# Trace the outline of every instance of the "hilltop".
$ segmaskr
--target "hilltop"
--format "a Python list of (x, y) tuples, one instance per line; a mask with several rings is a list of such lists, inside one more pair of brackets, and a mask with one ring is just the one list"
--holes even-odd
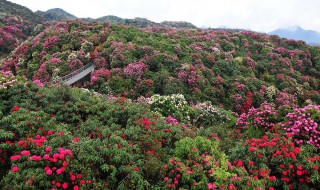
[(36, 11), (35, 14), (36, 14), (47, 19), (48, 20), (52, 20), (56, 21), (67, 20), (76, 19), (77, 17), (67, 12), (62, 9), (58, 8), (53, 8), (55, 9), (50, 9), (44, 12), (45, 11)]
[(102, 22), (105, 21), (109, 22), (113, 24), (117, 24), (128, 25), (137, 27), (141, 28), (150, 27), (169, 27), (181, 29), (196, 29), (197, 27), (192, 24), (188, 22), (178, 21), (166, 21), (159, 23), (154, 22), (144, 18), (124, 19), (116, 16), (110, 15), (108, 16), (106, 16), (95, 19), (86, 19), (84, 20), (91, 21), (98, 21)]

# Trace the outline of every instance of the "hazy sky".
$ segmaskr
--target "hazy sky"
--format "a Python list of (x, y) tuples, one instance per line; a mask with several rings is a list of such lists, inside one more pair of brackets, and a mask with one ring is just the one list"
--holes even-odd
[(34, 11), (39, 10), (45, 11), (52, 8), (61, 8), (70, 13), (78, 17), (88, 17), (97, 18), (102, 16), (111, 15), (127, 18), (144, 17), (153, 21), (160, 22), (165, 20), (176, 21), (187, 21), (192, 23), (199, 27), (204, 26), (216, 27), (227, 26), (233, 28), (241, 28), (264, 32), (268, 32), (278, 28), (285, 28), (298, 25), (305, 29), (316, 30), (320, 32), (320, 0), (174, 0), (83, 0), (9, 0), (29, 8)]

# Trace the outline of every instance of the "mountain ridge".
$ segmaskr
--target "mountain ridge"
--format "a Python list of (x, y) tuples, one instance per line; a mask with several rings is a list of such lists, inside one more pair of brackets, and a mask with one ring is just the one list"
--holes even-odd
[(318, 44), (320, 44), (320, 33), (316, 31), (312, 30), (306, 30), (299, 26), (293, 26), (295, 27), (287, 28), (281, 28), (270, 32), (267, 34), (273, 35), (277, 35), (283, 38), (298, 40), (302, 40), (311, 45)]
[(55, 8), (45, 11), (41, 11), (39, 10), (34, 13), (49, 20), (56, 20), (60, 21), (62, 20), (77, 19), (77, 17), (64, 10), (60, 8)]
[(148, 27), (169, 27), (185, 29), (197, 29), (198, 27), (189, 22), (183, 21), (165, 21), (158, 23), (150, 20), (146, 18), (137, 17), (132, 19), (123, 18), (113, 15), (108, 15), (100, 17), (95, 19), (90, 17), (84, 18), (80, 18), (75, 16), (60, 8), (55, 8), (45, 11), (41, 11), (39, 10), (34, 13), (46, 19), (52, 21), (58, 20), (56, 21), (79, 19), (86, 21), (92, 21), (105, 22), (105, 21), (109, 22), (113, 24), (117, 24), (128, 25), (137, 27), (141, 28)]

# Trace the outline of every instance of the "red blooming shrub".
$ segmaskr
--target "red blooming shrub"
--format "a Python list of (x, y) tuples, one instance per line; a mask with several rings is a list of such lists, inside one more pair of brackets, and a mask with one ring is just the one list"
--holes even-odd
[(320, 163), (318, 160), (317, 152), (314, 148), (306, 146), (300, 147), (294, 145), (291, 137), (282, 136), (276, 133), (270, 133), (260, 138), (254, 138), (246, 140), (244, 144), (240, 144), (231, 151), (231, 159), (236, 166), (240, 163), (246, 168), (250, 176), (257, 180), (263, 180), (266, 189), (269, 188), (273, 188), (277, 189), (282, 188), (297, 189), (304, 188), (309, 189), (316, 188), (319, 184), (319, 180), (315, 180), (319, 177), (319, 171), (314, 169), (319, 167)]

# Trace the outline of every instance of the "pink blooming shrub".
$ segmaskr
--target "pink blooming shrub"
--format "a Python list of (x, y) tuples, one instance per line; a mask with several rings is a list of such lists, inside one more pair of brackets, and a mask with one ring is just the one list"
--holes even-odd
[(99, 56), (95, 58), (94, 61), (95, 65), (99, 68), (104, 68), (106, 65), (106, 59), (100, 56)]
[(241, 128), (244, 129), (249, 128), (247, 127), (252, 126), (256, 128), (264, 128), (265, 131), (271, 131), (275, 129), (275, 120), (277, 117), (277, 113), (274, 107), (268, 103), (266, 102), (265, 102), (261, 104), (259, 108), (255, 108), (253, 107), (246, 113), (241, 114), (239, 119), (237, 121), (236, 125)]
[(276, 107), (280, 108), (284, 106), (289, 106), (293, 108), (297, 107), (296, 106), (297, 101), (296, 100), (294, 96), (294, 95), (284, 92), (279, 92), (275, 101)]
[(50, 63), (56, 64), (59, 65), (61, 63), (61, 59), (60, 58), (56, 58), (54, 57), (50, 59)]
[(78, 58), (74, 59), (70, 62), (69, 67), (71, 70), (72, 71), (74, 71), (82, 67), (83, 67), (83, 63), (78, 59), (76, 59)]
[(5, 60), (2, 64), (2, 69), (5, 71), (14, 71), (18, 70), (17, 59), (8, 59), (10, 60)]
[(316, 105), (309, 105), (303, 108), (298, 108), (294, 109), (294, 112), (287, 114), (286, 117), (287, 121), (281, 124), (281, 125), (286, 132), (290, 134), (294, 138), (294, 142), (299, 145), (304, 144), (302, 143), (312, 144), (318, 148), (320, 149), (320, 129), (319, 125), (320, 121), (320, 106)]
[(51, 48), (51, 47), (56, 45), (58, 41), (59, 37), (57, 36), (53, 36), (48, 38), (47, 39), (43, 44), (44, 48), (48, 48), (47, 49)]
[(205, 81), (201, 75), (196, 72), (199, 70), (197, 67), (190, 65), (185, 65), (178, 73), (178, 78), (180, 81), (185, 83), (190, 91), (200, 92), (200, 86), (204, 85), (205, 83)]
[(136, 63), (132, 63), (128, 65), (124, 68), (124, 74), (129, 77), (135, 76), (139, 78), (141, 78), (141, 77), (146, 69), (147, 69), (147, 66), (141, 61), (140, 61)]
[(37, 81), (38, 79), (41, 83), (46, 82), (48, 82), (50, 79), (50, 75), (46, 69), (46, 63), (45, 63), (41, 64), (41, 65), (38, 72), (35, 73), (33, 77), (33, 81)]
[(38, 79), (34, 80), (33, 83), (37, 85), (39, 87), (44, 87), (44, 84)]
[(254, 68), (256, 64), (254, 60), (252, 58), (248, 57), (247, 57), (246, 61), (246, 65), (251, 68)]
[(99, 78), (101, 79), (106, 78), (110, 78), (111, 75), (109, 70), (107, 69), (101, 68), (101, 69), (93, 71), (91, 75), (91, 84), (93, 84), (97, 82)]
[(278, 60), (282, 57), (281, 54), (271, 52), (270, 54), (269, 52), (269, 59), (272, 60)]
[(287, 51), (286, 48), (282, 47), (277, 47), (276, 50), (276, 52), (280, 54), (284, 54), (288, 52)]
[(176, 118), (169, 116), (167, 118), (167, 123), (172, 125), (176, 125), (179, 124), (178, 120)]

